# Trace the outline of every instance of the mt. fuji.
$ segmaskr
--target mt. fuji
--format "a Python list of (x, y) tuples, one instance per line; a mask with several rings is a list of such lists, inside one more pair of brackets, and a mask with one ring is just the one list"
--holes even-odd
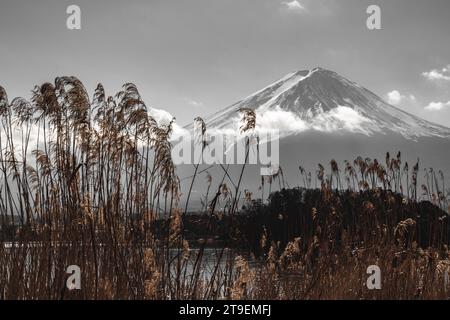
[(218, 129), (236, 129), (239, 125), (239, 117), (238, 110), (243, 107), (255, 110), (257, 117), (257, 129), (278, 129), (284, 133), (298, 133), (311, 130), (328, 133), (341, 132), (359, 133), (370, 136), (376, 133), (397, 133), (408, 139), (416, 140), (421, 137), (435, 137), (446, 138), (450, 137), (450, 129), (424, 120), (388, 104), (372, 92), (347, 79), (332, 71), (320, 68), (295, 72), (288, 75), (259, 91), (206, 119), (208, 127)]
[[(315, 68), (311, 70), (294, 72), (236, 103), (204, 119), (208, 131), (238, 135), (242, 116), (239, 112), (239, 108), (249, 108), (255, 110), (256, 118), (256, 133), (263, 133), (274, 129), (280, 132), (279, 151), (279, 161), (288, 186), (301, 185), (299, 166), (310, 172), (314, 173), (319, 163), (327, 167), (331, 160), (335, 160), (342, 169), (346, 160), (352, 162), (358, 157), (376, 159), (382, 164), (387, 152), (394, 155), (401, 151), (403, 165), (407, 162), (411, 168), (419, 160), (421, 173), (419, 179), (422, 180), (425, 168), (433, 168), (436, 172), (441, 169), (449, 180), (450, 168), (450, 129), (430, 122), (401, 110), (389, 104), (372, 92), (334, 72), (320, 68)], [(243, 178), (243, 187), (256, 193), (260, 183), (259, 166), (249, 165)], [(222, 173), (220, 169), (207, 168), (210, 173), (219, 180)], [(230, 176), (238, 176), (239, 166), (230, 166)], [(201, 195), (202, 186), (198, 184), (198, 191)], [(192, 124), (185, 129), (193, 129)]]

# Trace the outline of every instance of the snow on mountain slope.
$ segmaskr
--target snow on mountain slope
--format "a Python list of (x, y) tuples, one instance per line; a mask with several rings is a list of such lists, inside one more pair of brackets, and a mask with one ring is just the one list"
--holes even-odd
[(221, 130), (227, 132), (238, 132), (240, 125), (240, 117), (238, 110), (243, 107), (252, 109), (256, 111), (257, 119), (256, 124), (259, 131), (279, 129), (283, 136), (299, 133), (308, 130), (314, 130), (322, 132), (356, 132), (369, 136), (375, 133), (385, 134), (391, 132), (400, 134), (406, 138), (414, 140), (420, 137), (437, 137), (446, 138), (450, 137), (450, 129), (427, 121), (403, 111), (387, 103), (370, 91), (332, 71), (320, 68), (316, 68), (289, 74), (272, 84), (206, 119), (207, 127), (212, 130)]

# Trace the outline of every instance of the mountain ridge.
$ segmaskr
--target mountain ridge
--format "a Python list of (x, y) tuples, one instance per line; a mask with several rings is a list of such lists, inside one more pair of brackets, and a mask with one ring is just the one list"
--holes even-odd
[[(398, 133), (409, 139), (416, 139), (423, 136), (450, 137), (450, 129), (445, 127), (425, 120), (389, 104), (370, 90), (344, 77), (333, 71), (318, 67), (308, 70), (302, 70), (290, 73), (282, 78), (226, 108), (215, 113), (205, 119), (207, 126), (214, 129), (237, 129), (239, 120), (238, 110), (243, 107), (255, 110), (257, 117), (257, 126), (279, 129), (296, 133), (309, 129), (327, 132), (334, 132), (342, 130), (362, 133), (368, 135), (392, 131)], [(283, 125), (283, 117), (286, 123)], [(279, 122), (274, 124), (275, 120)]]

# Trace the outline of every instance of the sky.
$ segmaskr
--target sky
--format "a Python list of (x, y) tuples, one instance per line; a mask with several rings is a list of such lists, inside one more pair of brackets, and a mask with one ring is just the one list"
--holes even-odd
[[(126, 1), (106, 0), (0, 0), (0, 85), (6, 89), (10, 98), (21, 96), (28, 98), (33, 87), (63, 75), (76, 76), (83, 82), (91, 94), (98, 83), (103, 83), (108, 95), (114, 95), (126, 81), (136, 83), (147, 106), (166, 110), (175, 116), (179, 125), (189, 124), (196, 116), (207, 116), (240, 100), (291, 72), (320, 66), (337, 72), (374, 92), (394, 105), (421, 117), (450, 127), (450, 1), (446, 0), (185, 0), (130, 0)], [(381, 30), (369, 30), (366, 25), (368, 6), (376, 4), (381, 7)], [(81, 30), (68, 30), (66, 7), (75, 4), (81, 8)]]

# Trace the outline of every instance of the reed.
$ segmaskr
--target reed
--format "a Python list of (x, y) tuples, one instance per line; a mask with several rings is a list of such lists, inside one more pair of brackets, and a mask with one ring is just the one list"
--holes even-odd
[[(315, 190), (312, 183), (313, 173), (299, 167), (303, 188), (288, 189), (282, 169), (272, 176), (261, 179), (261, 199), (254, 199), (250, 190), (240, 190), (246, 165), (242, 165), (236, 182), (231, 179), (226, 165), (216, 187), (207, 173), (207, 191), (202, 200), (203, 216), (199, 218), (202, 242), (197, 243), (188, 238), (186, 226), (195, 227), (194, 217), (187, 214), (194, 183), (200, 173), (199, 165), (195, 164), (185, 207), (181, 208), (181, 186), (171, 155), (171, 136), (173, 124), (160, 125), (153, 119), (136, 86), (127, 82), (115, 96), (108, 96), (101, 84), (97, 86), (91, 99), (81, 81), (74, 77), (61, 77), (33, 88), (31, 101), (16, 97), (10, 101), (4, 88), (0, 89), (0, 299), (265, 299), (418, 298), (429, 299), (449, 297), (449, 286), (442, 284), (448, 270), (448, 196), (443, 174), (429, 169), (424, 171), (423, 195), (418, 192), (419, 162), (410, 171), (407, 163), (403, 164), (400, 153), (393, 159), (387, 153), (385, 166), (376, 160), (359, 157), (341, 167), (334, 159), (330, 163), (330, 173), (319, 163), (315, 176)], [(242, 116), (241, 130), (248, 155), (251, 143), (255, 140), (256, 113), (251, 109), (238, 110)], [(379, 264), (385, 274), (382, 291), (374, 292), (364, 289), (367, 264)], [(82, 272), (82, 290), (69, 290), (66, 286), (68, 265), (78, 265)], [(216, 236), (220, 228), (230, 239), (211, 254), (206, 241)], [(207, 147), (205, 122), (199, 117), (194, 120), (201, 128), (203, 149)], [(264, 201), (266, 182), (268, 187), (269, 202)]]

